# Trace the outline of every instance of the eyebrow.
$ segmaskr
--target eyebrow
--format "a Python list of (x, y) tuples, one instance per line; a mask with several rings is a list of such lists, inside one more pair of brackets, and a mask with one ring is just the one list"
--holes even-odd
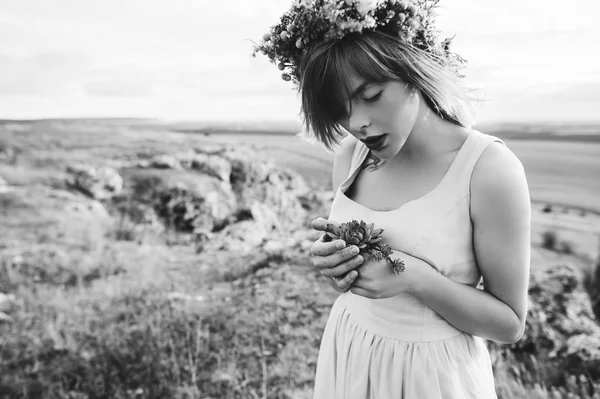
[(353, 99), (360, 93), (369, 85), (373, 83), (371, 82), (364, 82), (358, 86), (352, 93), (350, 98)]

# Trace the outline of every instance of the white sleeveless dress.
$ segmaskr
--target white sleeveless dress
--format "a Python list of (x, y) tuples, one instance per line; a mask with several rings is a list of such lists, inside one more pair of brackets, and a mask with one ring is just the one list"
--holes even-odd
[[(496, 399), (494, 380), (489, 353), (483, 339), (458, 330), (431, 309), (409, 294), (401, 294), (391, 298), (372, 300), (347, 291), (338, 297), (333, 306), (323, 334), (317, 365), (314, 390), (314, 399)], [(458, 282), (476, 287), (482, 279), (474, 255), (470, 214), (470, 180), (473, 168), (486, 147), (495, 141), (503, 143), (500, 139), (472, 129), (438, 186), (425, 195), (391, 211), (375, 211), (353, 201), (344, 194), (353, 181), (369, 151), (363, 143), (357, 142), (352, 158), (349, 175), (336, 191), (329, 218), (341, 223), (354, 219), (374, 223), (376, 227), (384, 229), (383, 236), (392, 249), (399, 250), (426, 261), (446, 277)]]

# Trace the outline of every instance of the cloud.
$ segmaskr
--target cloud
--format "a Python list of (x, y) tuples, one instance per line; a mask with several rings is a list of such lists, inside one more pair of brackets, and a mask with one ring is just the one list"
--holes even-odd
[(565, 86), (559, 86), (552, 90), (544, 96), (544, 100), (559, 103), (595, 103), (600, 104), (600, 81), (595, 82), (581, 83)]
[(82, 85), (84, 90), (88, 95), (95, 96), (137, 97), (151, 96), (160, 92), (161, 86), (160, 81), (157, 76), (142, 71), (128, 70), (106, 70), (93, 73)]
[[(113, 0), (93, 1), (67, 0), (21, 0), (2, 3), (0, 17), (0, 103), (3, 116), (19, 115), (78, 114), (172, 117), (219, 115), (225, 118), (296, 118), (298, 100), (290, 84), (282, 81), (278, 70), (264, 57), (251, 58), (252, 40), (259, 39), (289, 5), (289, 0), (178, 0), (174, 2), (163, 0)], [(488, 115), (522, 113), (522, 103), (532, 104), (541, 101), (563, 104), (566, 99), (585, 99), (598, 103), (597, 85), (589, 85), (598, 75), (596, 55), (590, 49), (600, 46), (600, 31), (596, 26), (594, 6), (583, 0), (575, 0), (562, 8), (550, 0), (506, 0), (494, 7), (485, 2), (473, 0), (446, 0), (440, 10), (440, 24), (445, 34), (456, 34), (454, 50), (469, 60), (466, 84), (484, 90), (490, 103), (503, 105), (488, 108)], [(547, 106), (555, 112), (572, 112), (572, 108)]]
[(83, 54), (71, 53), (55, 53), (51, 54), (39, 54), (32, 56), (20, 56), (0, 55), (0, 95), (33, 95), (48, 96), (67, 93), (77, 90), (79, 79), (85, 75), (90, 65), (88, 60)]

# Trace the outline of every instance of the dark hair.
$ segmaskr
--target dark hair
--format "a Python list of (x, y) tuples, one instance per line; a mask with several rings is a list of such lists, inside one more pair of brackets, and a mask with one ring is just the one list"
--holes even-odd
[(434, 58), (431, 54), (407, 44), (398, 37), (375, 31), (371, 31), (360, 34), (349, 34), (337, 41), (317, 43), (308, 49), (300, 62), (300, 88), (302, 107), (301, 111), (305, 130), (304, 137), (317, 140), (323, 144), (329, 152), (334, 152), (334, 147), (338, 145), (345, 134), (338, 121), (345, 113), (351, 91), (349, 74), (353, 71), (368, 81), (380, 83), (396, 80), (407, 82), (419, 89), (429, 107), (442, 118), (462, 127), (470, 126), (470, 117), (465, 106), (469, 103), (467, 91), (457, 83), (457, 79), (450, 70), (444, 67), (442, 60)]

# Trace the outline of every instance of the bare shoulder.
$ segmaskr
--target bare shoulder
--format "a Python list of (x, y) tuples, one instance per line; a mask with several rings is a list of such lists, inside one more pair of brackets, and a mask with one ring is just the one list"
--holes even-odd
[(335, 153), (333, 161), (332, 180), (332, 185), (333, 191), (336, 191), (339, 186), (347, 176), (350, 169), (352, 154), (356, 144), (357, 139), (349, 133), (341, 142), (339, 150)]
[(484, 214), (499, 218), (506, 217), (506, 213), (523, 214), (530, 206), (529, 191), (525, 171), (522, 163), (516, 155), (506, 146), (498, 142), (494, 142), (488, 146), (482, 154), (475, 167), (471, 179), (471, 204), (472, 218), (474, 222)]

